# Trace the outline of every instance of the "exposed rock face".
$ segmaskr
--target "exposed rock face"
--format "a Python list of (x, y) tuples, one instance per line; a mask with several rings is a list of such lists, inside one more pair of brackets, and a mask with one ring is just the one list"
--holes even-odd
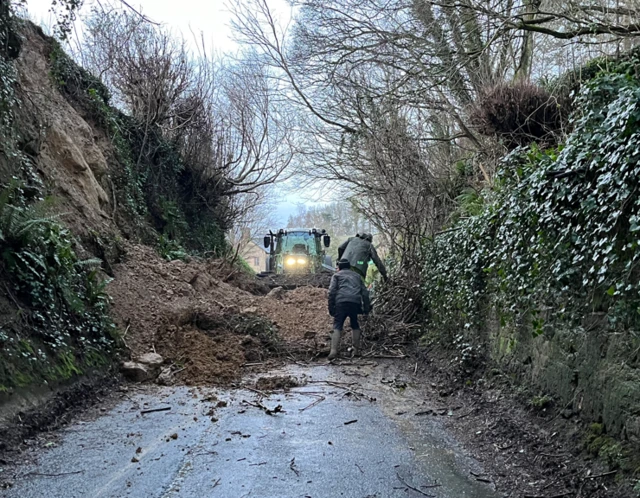
[(31, 154), (37, 156), (36, 166), (45, 183), (53, 187), (55, 196), (61, 203), (61, 211), (74, 215), (65, 217), (65, 223), (70, 225), (75, 233), (85, 233), (90, 230), (114, 232), (116, 228), (111, 215), (113, 210), (112, 195), (107, 193), (110, 188), (108, 156), (112, 147), (101, 130), (92, 126), (65, 98), (56, 87), (50, 73), (49, 61), (51, 50), (51, 43), (37, 27), (26, 25), (25, 30), (25, 42), (17, 62), (20, 84), (20, 92), (28, 96), (21, 99), (24, 104), (20, 114), (19, 126), (30, 141)]

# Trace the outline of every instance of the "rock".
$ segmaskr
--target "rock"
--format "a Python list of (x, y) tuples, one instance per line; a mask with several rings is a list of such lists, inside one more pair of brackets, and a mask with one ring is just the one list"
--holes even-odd
[(169, 368), (162, 371), (157, 378), (156, 381), (159, 385), (162, 385), (167, 386), (172, 384), (173, 382), (173, 375), (170, 369)]
[(285, 293), (285, 290), (281, 287), (277, 287), (273, 289), (267, 294), (266, 298), (278, 299), (282, 299)]
[(138, 382), (142, 382), (149, 379), (150, 375), (146, 366), (140, 363), (136, 362), (128, 362), (124, 362), (122, 366), (122, 371), (125, 377), (133, 381)]
[(152, 368), (156, 368), (160, 366), (164, 361), (163, 357), (156, 353), (148, 353), (139, 357), (137, 361), (142, 364), (148, 366)]
[(243, 309), (242, 312), (244, 314), (256, 314), (258, 310), (258, 308), (254, 306)]

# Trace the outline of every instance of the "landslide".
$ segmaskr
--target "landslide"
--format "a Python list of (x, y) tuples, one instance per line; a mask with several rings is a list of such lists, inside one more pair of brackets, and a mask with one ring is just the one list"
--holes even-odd
[[(114, 266), (114, 278), (108, 289), (113, 298), (112, 308), (118, 326), (124, 333), (124, 341), (134, 359), (155, 351), (165, 359), (164, 369), (173, 372), (172, 381), (191, 385), (227, 383), (238, 378), (244, 365), (277, 361), (293, 354), (306, 357), (315, 355), (325, 349), (325, 340), (330, 327), (330, 318), (327, 311), (326, 288), (300, 287), (291, 291), (276, 289), (268, 295), (259, 295), (265, 290), (257, 284), (255, 277), (235, 271), (222, 261), (191, 258), (189, 262), (164, 260), (150, 247), (130, 244), (121, 263)], [(251, 289), (253, 293), (239, 287)]]

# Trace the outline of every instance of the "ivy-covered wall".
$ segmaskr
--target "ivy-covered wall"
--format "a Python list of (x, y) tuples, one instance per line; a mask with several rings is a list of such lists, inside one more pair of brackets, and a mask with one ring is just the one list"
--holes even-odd
[(572, 130), (561, 145), (544, 151), (535, 146), (517, 149), (504, 159), (494, 185), (479, 194), (461, 199), (463, 214), (451, 227), (425, 244), (427, 257), (422, 273), (424, 303), (428, 317), (427, 333), (455, 351), (456, 360), (469, 372), (486, 356), (540, 389), (541, 393), (551, 396), (561, 407), (602, 425), (607, 435), (624, 436), (640, 443), (640, 237), (640, 81), (636, 73), (640, 61), (634, 57), (602, 67), (590, 81), (583, 83), (573, 103)]

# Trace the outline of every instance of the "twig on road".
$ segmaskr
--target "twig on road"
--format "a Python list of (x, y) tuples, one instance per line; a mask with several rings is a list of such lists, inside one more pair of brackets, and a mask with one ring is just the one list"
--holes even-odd
[(412, 490), (424, 496), (434, 498), (434, 495), (429, 495), (431, 494), (426, 493), (419, 489), (410, 485), (404, 480), (402, 478), (399, 474), (400, 473), (396, 473), (398, 479), (403, 485)]
[(171, 409), (170, 405), (169, 407), (156, 408), (152, 409), (143, 410), (140, 412), (141, 414), (142, 415), (155, 412), (158, 412), (171, 410)]
[(338, 383), (330, 381), (323, 381), (330, 385), (340, 388), (357, 397), (362, 397), (366, 399), (371, 402), (375, 402), (376, 398), (371, 397), (363, 393), (355, 391)]
[(317, 400), (308, 405), (303, 408), (299, 409), (301, 412), (314, 407), (315, 406), (326, 399), (324, 396), (320, 396)]
[(58, 473), (46, 473), (30, 472), (24, 475), (25, 476), (33, 476), (52, 477), (56, 477), (68, 475), (72, 475), (84, 473), (84, 469), (79, 471), (68, 472)]
[(246, 389), (261, 395), (261, 396), (265, 397), (269, 397), (269, 394), (266, 393), (260, 390), (246, 386), (245, 387)]
[(299, 476), (300, 474), (299, 470), (296, 468), (295, 463), (295, 457), (291, 460), (290, 465), (290, 469), (297, 475), (295, 476)]

